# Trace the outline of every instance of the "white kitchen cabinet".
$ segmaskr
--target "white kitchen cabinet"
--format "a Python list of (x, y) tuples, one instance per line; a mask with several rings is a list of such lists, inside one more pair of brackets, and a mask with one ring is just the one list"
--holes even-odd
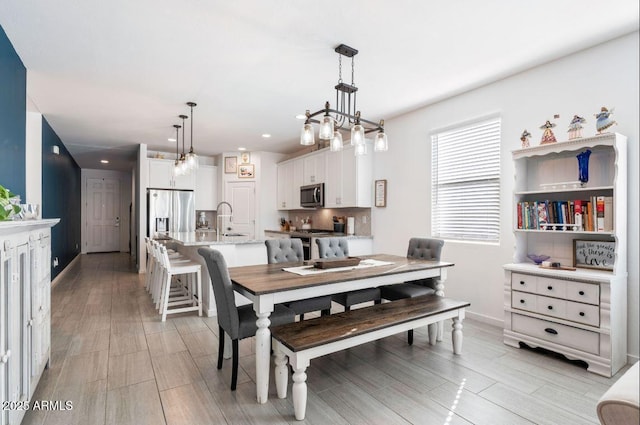
[(302, 159), (293, 159), (277, 164), (277, 194), (276, 198), (278, 210), (285, 210), (300, 209), (300, 188), (303, 184), (303, 169), (304, 163)]
[(359, 156), (354, 156), (354, 147), (346, 143), (342, 151), (326, 153), (327, 170), (325, 186), (325, 207), (336, 208), (361, 207), (367, 208), (371, 207), (373, 186), (373, 157), (371, 153)]
[[(627, 138), (618, 134), (604, 134), (598, 136), (516, 150), (512, 153), (515, 164), (515, 188), (513, 200), (513, 227), (516, 241), (513, 263), (505, 265), (504, 298), (504, 343), (518, 348), (521, 342), (534, 347), (541, 347), (587, 363), (589, 371), (609, 377), (625, 366), (627, 358)], [(530, 228), (518, 224), (518, 204), (524, 202), (587, 200), (594, 196), (612, 196), (613, 210), (613, 230), (604, 232), (577, 230), (573, 227), (555, 225)], [(552, 262), (558, 262), (565, 266), (573, 266), (575, 239), (614, 242), (615, 256), (613, 271), (579, 268), (572, 270), (548, 269), (539, 267), (527, 259), (527, 254), (550, 255)], [(577, 180), (578, 170), (576, 155), (588, 149), (592, 151), (589, 163), (589, 181), (583, 186), (571, 182)]]
[(174, 174), (174, 161), (170, 160), (154, 158), (149, 158), (149, 188), (164, 189), (195, 190), (196, 174), (192, 172), (186, 175), (176, 176)]
[[(56, 224), (59, 220), (36, 220), (32, 221), (0, 223), (0, 402), (18, 403), (30, 400), (44, 369), (50, 359), (50, 227)], [(0, 411), (0, 425), (19, 424), (26, 411), (17, 407)]]
[(326, 160), (326, 149), (321, 151), (317, 151), (302, 157), (303, 163), (303, 185), (323, 183), (326, 181)]
[(208, 165), (200, 165), (196, 172), (195, 193), (195, 209), (201, 211), (214, 211), (217, 205), (217, 167)]

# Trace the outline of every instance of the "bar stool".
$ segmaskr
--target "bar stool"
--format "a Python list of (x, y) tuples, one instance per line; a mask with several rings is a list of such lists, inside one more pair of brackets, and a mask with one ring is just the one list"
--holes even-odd
[[(163, 265), (161, 254), (161, 247), (165, 246), (154, 240), (151, 240), (152, 264), (150, 287), (150, 292), (152, 299), (155, 304), (156, 310), (160, 310), (161, 302), (161, 294), (162, 284), (166, 278), (165, 268)], [(174, 296), (178, 294), (185, 295), (184, 285), (182, 285), (180, 281), (171, 279), (170, 296)], [(167, 256), (171, 264), (178, 264), (191, 262), (190, 260), (175, 252), (169, 254), (167, 251)]]
[[(188, 260), (185, 262), (170, 262), (166, 247), (159, 245), (159, 255), (163, 270), (163, 280), (161, 284), (160, 295), (159, 299), (160, 303), (160, 313), (162, 316), (162, 322), (166, 321), (167, 314), (179, 313), (191, 311), (198, 311), (198, 315), (202, 317), (202, 307), (201, 296), (202, 292), (201, 281), (201, 264)], [(171, 298), (171, 281), (174, 276), (180, 276), (185, 278), (181, 281), (185, 292), (178, 297)], [(168, 309), (172, 307), (191, 304), (192, 306)]]

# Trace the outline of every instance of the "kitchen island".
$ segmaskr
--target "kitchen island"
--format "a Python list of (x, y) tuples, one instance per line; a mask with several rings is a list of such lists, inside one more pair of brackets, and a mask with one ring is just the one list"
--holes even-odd
[[(176, 244), (175, 249), (188, 258), (202, 265), (202, 296), (203, 312), (210, 317), (216, 315), (215, 300), (207, 267), (203, 259), (197, 252), (199, 247), (210, 247), (222, 253), (229, 267), (266, 264), (267, 260), (266, 246), (263, 239), (247, 239), (241, 236), (222, 236), (218, 237), (216, 232), (208, 230), (203, 231), (198, 230), (194, 232), (170, 232), (166, 234), (170, 243)], [(321, 234), (315, 234), (314, 238), (318, 237), (345, 236), (349, 241), (350, 255), (368, 255), (373, 253), (372, 236), (347, 235), (328, 232)], [(267, 230), (264, 238), (287, 237), (299, 237), (299, 234), (308, 234), (303, 232), (288, 232), (273, 230)], [(248, 299), (236, 293), (236, 304), (240, 305), (251, 303)], [(314, 241), (312, 247), (317, 252)]]
[[(207, 267), (205, 261), (198, 253), (199, 247), (210, 247), (222, 253), (229, 267), (262, 264), (267, 264), (266, 246), (263, 239), (255, 240), (240, 236), (222, 236), (218, 237), (216, 231), (196, 231), (192, 232), (167, 232), (168, 239), (175, 244), (175, 249), (188, 258), (202, 265), (202, 296), (203, 312), (210, 317), (216, 315), (215, 300)], [(250, 301), (236, 293), (236, 304), (246, 304)]]

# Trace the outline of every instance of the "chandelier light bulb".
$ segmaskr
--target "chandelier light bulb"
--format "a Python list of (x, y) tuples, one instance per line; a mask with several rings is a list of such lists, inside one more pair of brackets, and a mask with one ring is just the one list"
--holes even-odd
[(367, 153), (367, 145), (364, 143), (360, 143), (362, 144), (356, 144), (354, 150), (354, 154), (355, 156), (359, 156), (366, 155)]
[(301, 133), (300, 144), (302, 145), (309, 146), (315, 144), (314, 132), (313, 127), (310, 123), (305, 123), (303, 126)]
[(380, 132), (376, 134), (374, 144), (374, 151), (377, 152), (384, 152), (388, 150), (388, 141), (387, 136), (384, 132)]
[(186, 156), (186, 161), (187, 165), (190, 170), (196, 170), (198, 167), (198, 158), (196, 154), (192, 152), (189, 152)]
[(365, 127), (360, 124), (355, 124), (351, 129), (351, 145), (364, 145), (365, 143), (365, 135), (364, 128)]
[(331, 140), (334, 135), (334, 121), (332, 117), (327, 115), (323, 117), (320, 127), (319, 134), (319, 140)]
[(343, 141), (342, 136), (338, 131), (334, 131), (333, 136), (331, 139), (330, 146), (330, 151), (334, 152), (341, 151), (343, 148)]

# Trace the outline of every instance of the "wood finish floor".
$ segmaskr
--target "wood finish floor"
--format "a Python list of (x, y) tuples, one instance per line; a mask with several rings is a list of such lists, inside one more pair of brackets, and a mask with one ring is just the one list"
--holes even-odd
[(467, 319), (464, 323), (463, 355), (452, 355), (450, 332), (436, 347), (428, 346), (426, 331), (416, 329), (414, 346), (407, 346), (404, 334), (314, 360), (308, 370), (308, 404), (306, 422), (295, 422), (290, 391), (286, 400), (277, 399), (272, 379), (269, 402), (259, 406), (255, 400), (255, 368), (253, 340), (249, 339), (240, 343), (240, 366), (237, 391), (229, 391), (231, 364), (227, 359), (221, 372), (217, 370), (217, 323), (215, 318), (200, 318), (190, 313), (161, 322), (144, 288), (143, 277), (135, 274), (127, 254), (96, 254), (82, 256), (52, 291), (52, 353), (50, 367), (43, 376), (32, 400), (72, 400), (73, 411), (29, 411), (22, 424), (134, 425), (254, 424), (473, 424), (562, 424), (598, 424), (595, 407), (598, 399), (627, 368), (611, 379), (592, 374), (580, 367), (550, 356), (523, 349), (515, 349), (502, 344), (502, 329)]

